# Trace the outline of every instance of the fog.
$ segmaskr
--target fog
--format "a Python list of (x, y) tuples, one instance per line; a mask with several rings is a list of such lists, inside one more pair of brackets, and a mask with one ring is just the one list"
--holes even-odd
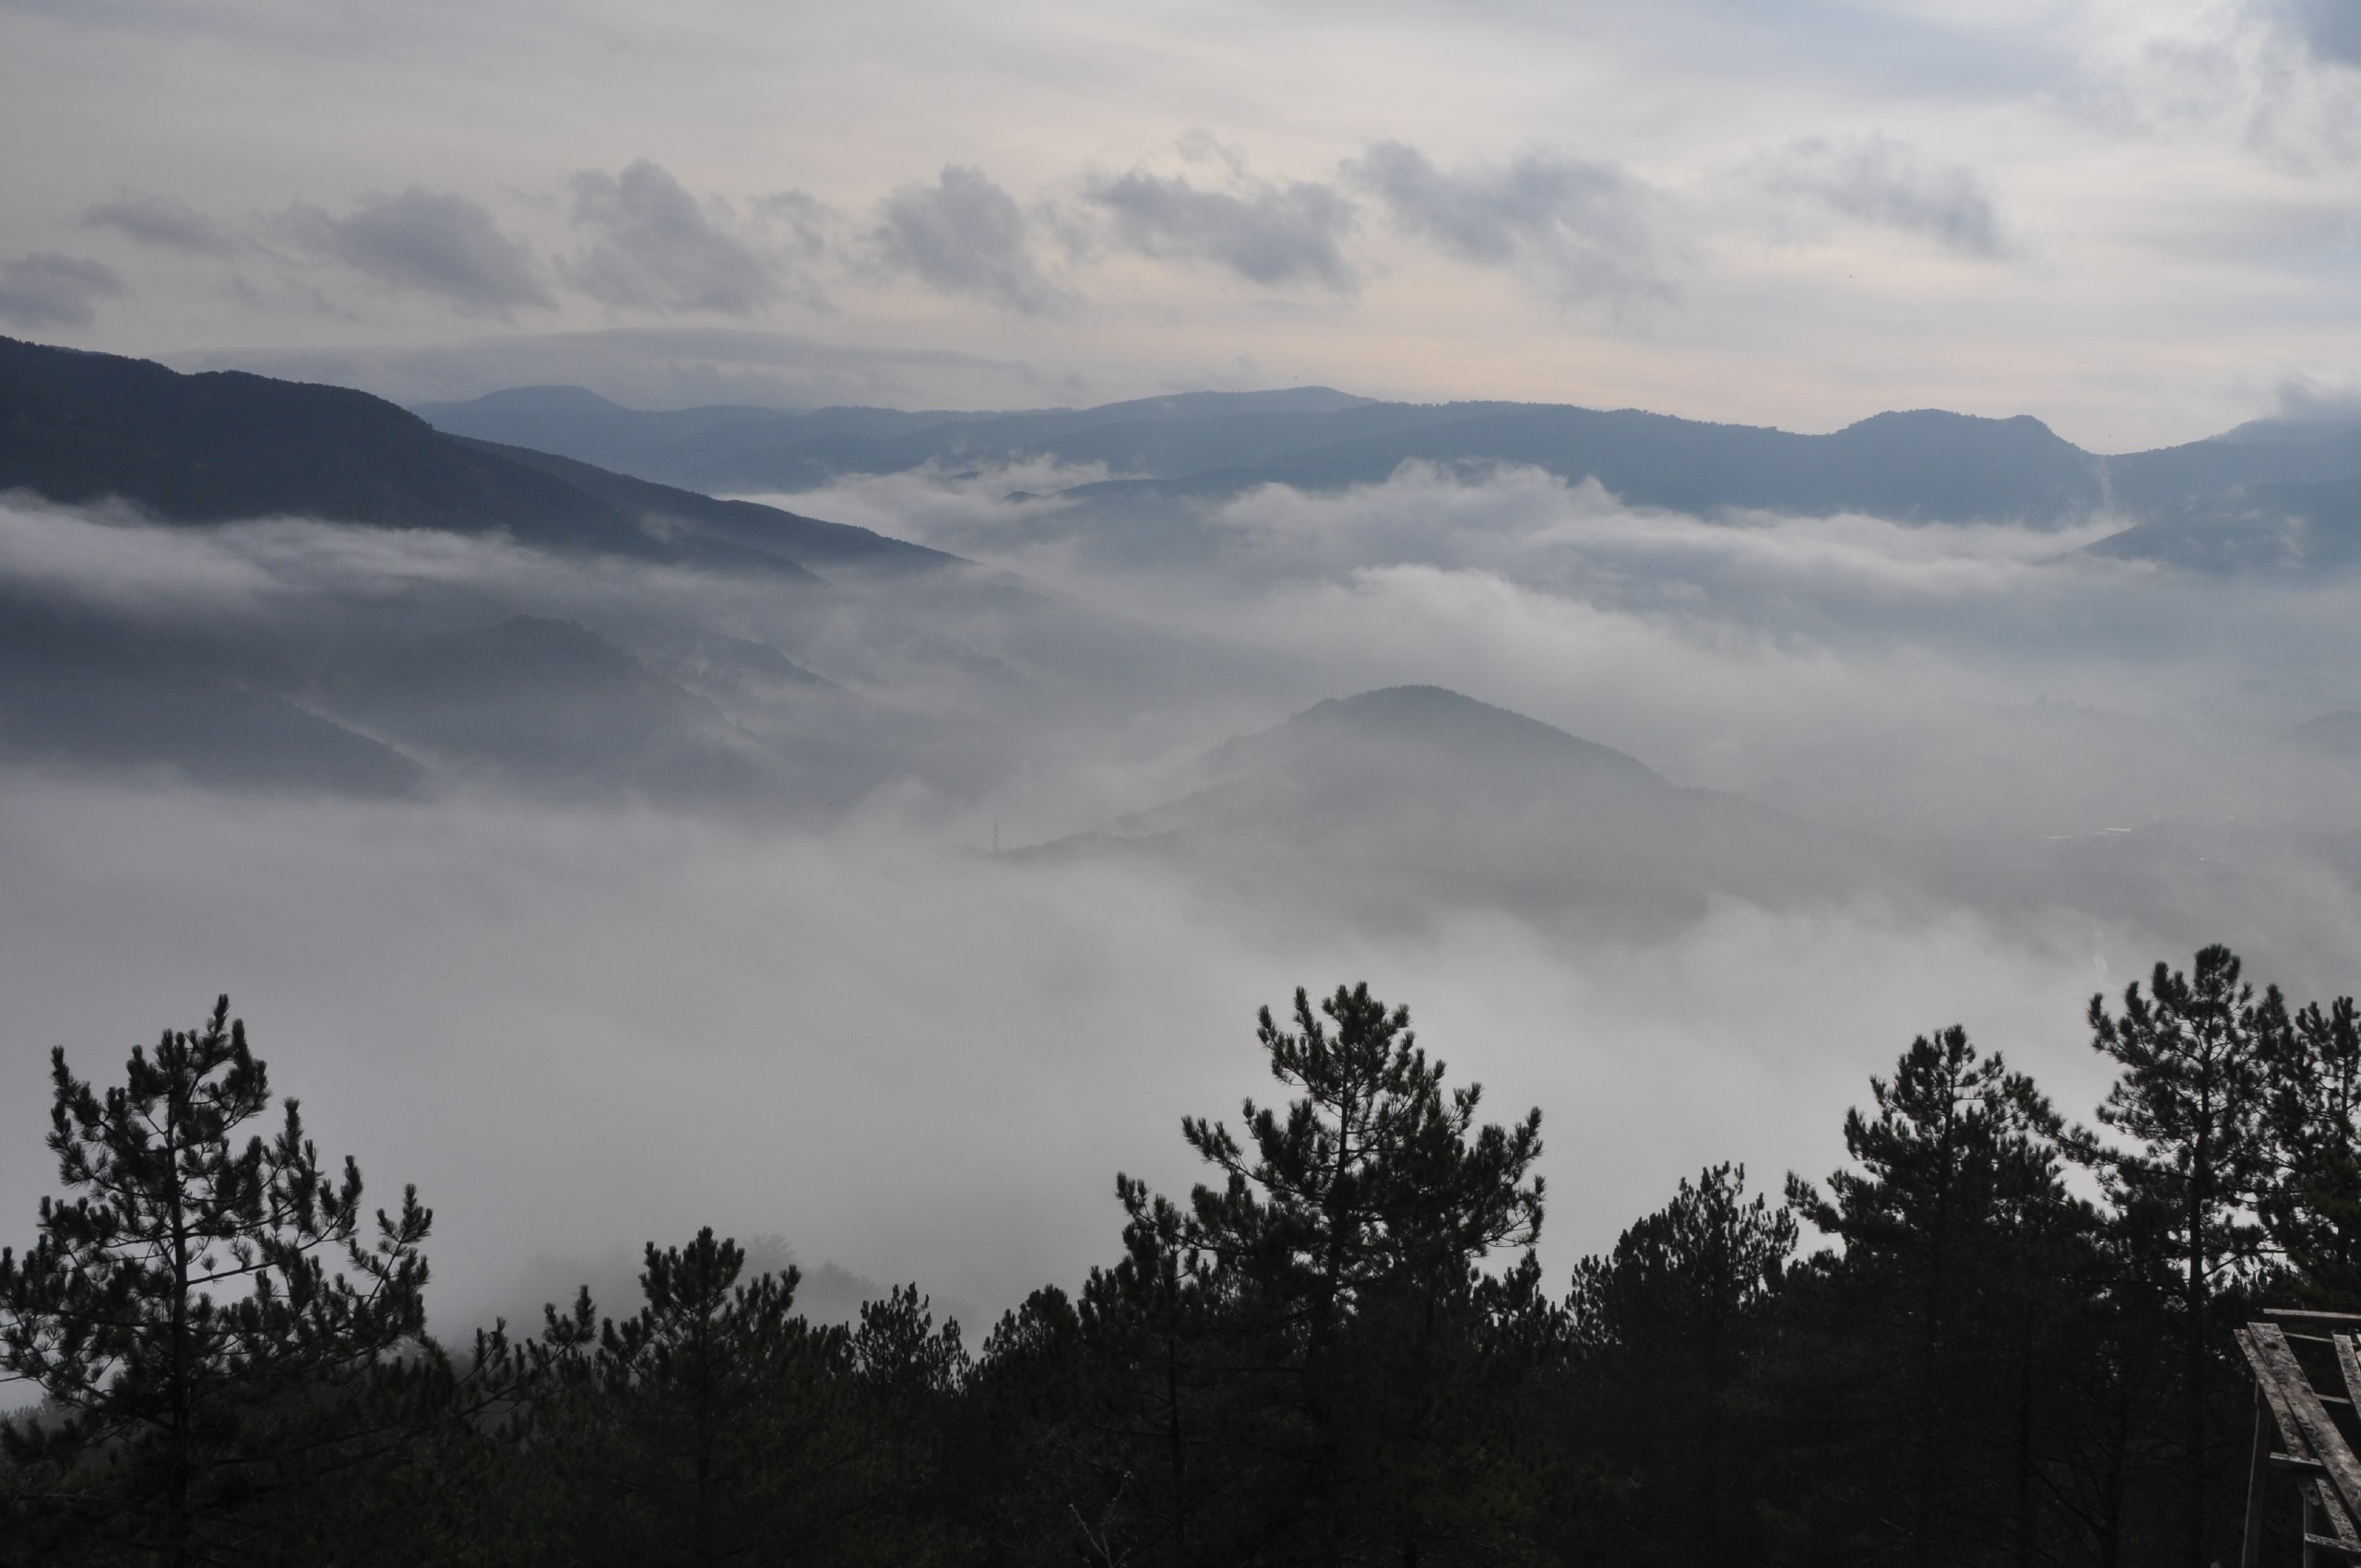
[[(1864, 517), (1682, 517), (1529, 471), (1406, 468), (1386, 484), (1317, 495), (1273, 487), (1215, 505), (1122, 496), (1108, 473), (1035, 468), (853, 479), (781, 504), (936, 546), (976, 563), (919, 579), (823, 583), (542, 553), (505, 541), (271, 519), (200, 531), (18, 500), (0, 505), (0, 593), (18, 628), (0, 713), (0, 988), (12, 1001), (0, 1067), (0, 1240), (21, 1244), (54, 1173), (43, 1150), (48, 1048), (103, 1080), (132, 1044), (193, 1023), (223, 990), (326, 1151), (354, 1153), (383, 1200), (411, 1180), (436, 1211), (432, 1306), (443, 1330), (534, 1307), (554, 1269), (710, 1224), (880, 1281), (908, 1279), (984, 1317), (1114, 1253), (1118, 1170), (1178, 1193), (1195, 1178), (1177, 1122), (1273, 1093), (1252, 1035), (1257, 1005), (1366, 978), (1502, 1119), (1542, 1107), (1551, 1200), (1542, 1256), (1554, 1280), (1706, 1161), (1741, 1159), (1763, 1186), (1837, 1159), (1841, 1117), (1913, 1036), (1959, 1020), (2085, 1118), (2106, 1083), (2080, 1021), (2087, 999), (2217, 938), (2303, 996), (2349, 991), (2361, 906), (2352, 759), (2296, 731), (2361, 700), (2348, 588), (2198, 578), (2082, 552), (2116, 526), (1940, 528)], [(1771, 838), (1842, 845), (1861, 869), (1822, 885), (1692, 877), (1644, 921), (1432, 869), (1496, 799), (1289, 800), (1310, 818), (1190, 814), (1190, 801), (1235, 802), (1245, 736), (1330, 698), (1395, 685), (1441, 686), (1630, 754), (1662, 777), (1649, 801), (1703, 804)], [(42, 706), (45, 669), (103, 696), (164, 665), (235, 709), (254, 766), (196, 769), (111, 695)], [(415, 770), (374, 794), (312, 778), (281, 761), (331, 731)], [(1603, 794), (1560, 804), (1644, 869), (1674, 848)], [(1110, 838), (1093, 831), (1165, 807), (1186, 830)], [(433, 715), (400, 683), (457, 668)]]

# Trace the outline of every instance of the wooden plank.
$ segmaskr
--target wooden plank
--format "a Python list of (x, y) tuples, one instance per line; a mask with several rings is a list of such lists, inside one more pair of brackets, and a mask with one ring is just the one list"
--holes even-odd
[(2246, 1327), (2245, 1345), (2267, 1392), (2275, 1384), (2279, 1398), (2272, 1400), (2274, 1418), (2281, 1418), (2280, 1402), (2301, 1433), (2302, 1447), (2290, 1441), (2287, 1448), (2300, 1456), (2316, 1458), (2325, 1466), (2335, 1498), (2348, 1511), (2361, 1504), (2361, 1465), (2320, 1403), (2279, 1327), (2274, 1324), (2254, 1324)]
[[(2339, 1333), (2331, 1336), (2340, 1378), (2352, 1397), (2361, 1400), (2361, 1360), (2356, 1360), (2355, 1337), (2348, 1334)], [(2324, 1491), (2323, 1503), (2334, 1533), (2340, 1539), (2351, 1543), (2361, 1543), (2361, 1530), (2357, 1530), (2347, 1506)]]
[(2303, 1427), (2297, 1422), (2291, 1403), (2255, 1336), (2256, 1332), (2271, 1325), (2257, 1324), (2234, 1330), (2234, 1336), (2256, 1375), (2258, 1391), (2271, 1411), (2284, 1444), (2295, 1458), (2316, 1460)]
[(2313, 1485), (2322, 1513), (2328, 1520), (2331, 1538), (2341, 1542), (2355, 1557), (2361, 1557), (2361, 1533), (2356, 1533), (2351, 1517), (2343, 1506), (2337, 1499), (2332, 1489), (2324, 1482), (2315, 1481)]
[(2337, 1333), (2331, 1338), (2340, 1376), (2350, 1399), (2361, 1400), (2361, 1360), (2356, 1360), (2355, 1343), (2353, 1335)]
[(2361, 1313), (2353, 1313), (2299, 1309), (2266, 1308), (2262, 1310), (2265, 1316), (2278, 1319), (2339, 1321), (2361, 1324)]
[(2269, 1470), (2272, 1462), (2285, 1456), (2272, 1452), (2272, 1416), (2261, 1394), (2259, 1379), (2254, 1402), (2254, 1428), (2243, 1526), (2240, 1568), (2260, 1568)]

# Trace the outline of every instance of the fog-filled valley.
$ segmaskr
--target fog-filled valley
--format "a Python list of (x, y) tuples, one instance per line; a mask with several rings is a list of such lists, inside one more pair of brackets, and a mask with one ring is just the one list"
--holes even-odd
[[(2090, 459), (2028, 422), (1913, 416), (1843, 443), (1632, 417), (1544, 452), (1530, 427), (1583, 426), (1579, 410), (1439, 423), (1432, 411), (1309, 392), (1004, 422), (847, 413), (864, 443), (748, 466), (790, 415), (633, 412), (548, 392), (424, 412), (233, 376), (154, 383), (160, 424), (192, 386), (212, 401), (189, 458), (125, 466), (57, 380), (98, 372), (12, 346), (0, 484), (0, 980), (14, 1003), (0, 1099), (0, 1192), (47, 1191), (42, 1047), (60, 1042), (86, 1074), (227, 992), (319, 1140), (435, 1206), (433, 1322), (452, 1334), (599, 1280), (627, 1291), (637, 1243), (712, 1224), (870, 1281), (916, 1280), (970, 1325), (1110, 1255), (1118, 1170), (1180, 1192), (1197, 1169), (1176, 1123), (1262, 1092), (1253, 1009), (1365, 978), (1501, 1115), (1544, 1109), (1552, 1280), (1707, 1162), (1742, 1159), (1762, 1186), (1838, 1158), (1842, 1113), (1912, 1036), (1958, 1021), (2083, 1117), (2109, 1081), (2080, 1016), (2089, 998), (2218, 940), (2301, 998), (2347, 991), (2361, 923), (2361, 627), (2327, 494), (2361, 475), (2351, 427), (2286, 423), (2140, 459)], [(1348, 462), (1287, 422), (1358, 418)]]
[(2361, 0), (1585, 0), (1585, 4), (580, 3), (1, 2), (0, 742), (0, 1568), (2271, 1568), (2361, 1558)]

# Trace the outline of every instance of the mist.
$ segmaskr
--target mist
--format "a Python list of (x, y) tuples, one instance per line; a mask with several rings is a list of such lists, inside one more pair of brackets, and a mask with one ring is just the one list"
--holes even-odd
[(1197, 1176), (1176, 1123), (1268, 1092), (1252, 1037), (1255, 1006), (1360, 977), (1412, 1007), (1423, 1039), (1503, 1115), (1544, 1108), (1555, 1201), (1544, 1257), (1559, 1272), (1704, 1161), (1741, 1158), (1766, 1179), (1835, 1159), (1840, 1111), (1908, 1037), (1959, 1016), (2075, 1100), (2099, 1087), (2074, 1019), (2089, 992), (2135, 974), (2148, 955), (2128, 935), (2066, 920), (2009, 932), (1962, 913), (1905, 920), (1877, 907), (1789, 918), (1730, 904), (1669, 944), (1567, 951), (1507, 918), (1462, 915), (1416, 937), (1357, 935), (1308, 887), (1300, 905), (1254, 915), (1142, 867), (1023, 866), (872, 832), (817, 836), (723, 826), (658, 812), (288, 802), (36, 786), (12, 789), (0, 817), (8, 883), (0, 963), (16, 1012), (0, 1178), (14, 1194), (46, 1191), (42, 1047), (64, 1043), (77, 1073), (109, 1074), (130, 1045), (188, 1022), (227, 988), (282, 1093), (299, 1097), (323, 1148), (354, 1153), (380, 1195), (413, 1180), (436, 1212), (437, 1324), (531, 1309), (513, 1294), (533, 1254), (595, 1256), (622, 1241), (676, 1240), (700, 1225), (785, 1236), (799, 1254), (1000, 1311), (1038, 1282), (1074, 1279), (1114, 1243), (1116, 1170), (1180, 1193)]
[[(1254, 1008), (1366, 978), (1501, 1118), (1544, 1109), (1553, 1278), (1707, 1161), (1742, 1159), (1760, 1183), (1836, 1161), (1842, 1114), (1912, 1036), (1959, 1021), (2084, 1117), (2105, 1087), (2079, 1018), (2088, 998), (2219, 939), (2301, 997), (2347, 990), (2361, 905), (2350, 758), (2304, 742), (2301, 724), (2353, 705), (2356, 632), (2336, 584), (2208, 579), (2087, 552), (2117, 519), (2051, 528), (1654, 511), (1529, 469), (1406, 467), (1386, 483), (1317, 493), (1274, 485), (1200, 506), (1056, 495), (1121, 476), (1034, 466), (851, 479), (777, 501), (965, 557), (925, 579), (787, 583), (724, 569), (548, 553), (507, 540), (272, 519), (199, 530), (19, 498), (0, 507), (0, 589), (28, 625), (74, 625), (410, 761), (416, 775), (373, 795), (260, 769), (211, 775), (15, 714), (0, 808), (0, 980), (14, 1003), (0, 1086), (0, 1185), (15, 1241), (53, 1175), (42, 1146), (47, 1048), (104, 1079), (131, 1045), (190, 1022), (224, 989), (325, 1150), (356, 1154), (379, 1197), (413, 1180), (434, 1209), (437, 1329), (533, 1312), (555, 1269), (711, 1225), (992, 1317), (1040, 1282), (1072, 1282), (1115, 1246), (1117, 1170), (1178, 1194), (1197, 1177), (1177, 1123), (1269, 1092), (1252, 1038)], [(1478, 868), (1440, 878), (1457, 806), (1437, 795), (1353, 806), (1359, 834), (1312, 842), (1293, 817), (1191, 816), (1321, 700), (1398, 685), (1442, 687), (1631, 754), (1672, 793), (1773, 837), (1841, 835), (1857, 876), (1684, 885), (1643, 918), (1604, 896), (1532, 898)], [(385, 671), (435, 671), (434, 649), (462, 649), (468, 727), (389, 700)], [(645, 723), (567, 750), (568, 693), (628, 691)], [(1662, 828), (1600, 798), (1578, 806), (1643, 862)], [(1169, 807), (1187, 831), (1106, 836), (1110, 824)], [(509, 666), (493, 633), (522, 618), (540, 639)]]

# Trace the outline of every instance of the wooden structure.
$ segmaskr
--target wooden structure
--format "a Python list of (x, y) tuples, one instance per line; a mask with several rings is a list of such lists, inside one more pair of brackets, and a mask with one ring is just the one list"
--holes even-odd
[[(2259, 1568), (2269, 1479), (2273, 1468), (2294, 1472), (2301, 1499), (2303, 1562), (2313, 1568), (2324, 1559), (2331, 1564), (2361, 1563), (2361, 1534), (2354, 1523), (2361, 1515), (2361, 1460), (2330, 1413), (2331, 1404), (2351, 1411), (2361, 1406), (2361, 1361), (2356, 1357), (2355, 1330), (2361, 1327), (2361, 1314), (2267, 1310), (2266, 1318), (2236, 1330), (2236, 1338), (2257, 1379), (2256, 1424), (2248, 1479), (2241, 1568)], [(2333, 1361), (2343, 1395), (2319, 1393), (2296, 1353), (2297, 1343), (2324, 1348)]]

